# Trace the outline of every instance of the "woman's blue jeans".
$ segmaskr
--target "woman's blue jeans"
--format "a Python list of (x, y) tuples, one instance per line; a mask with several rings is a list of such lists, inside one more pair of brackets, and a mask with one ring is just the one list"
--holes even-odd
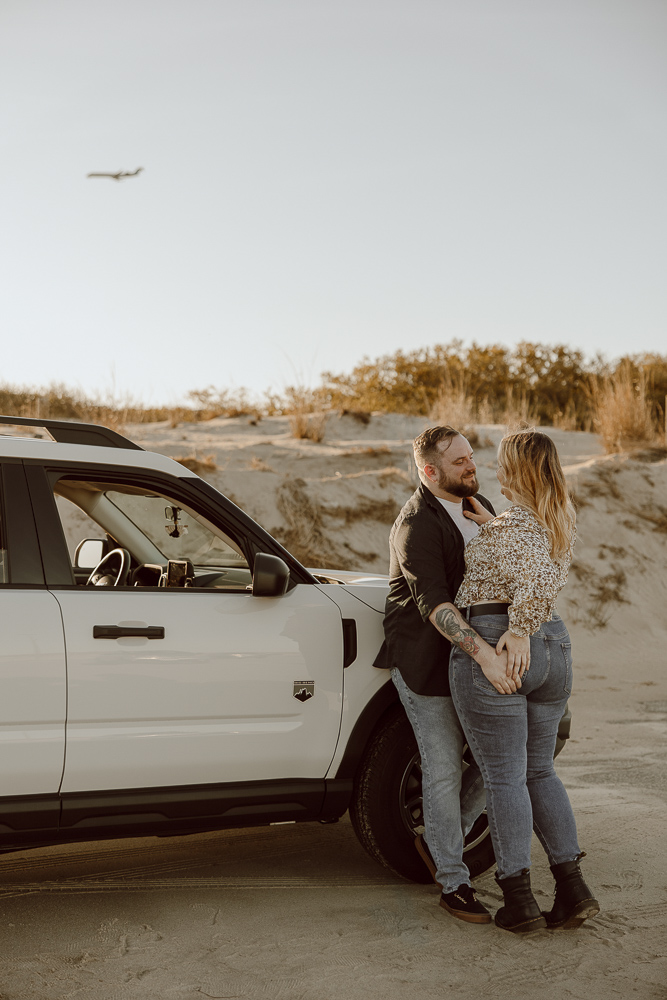
[[(553, 762), (558, 726), (572, 689), (572, 666), (570, 638), (562, 618), (556, 616), (531, 637), (531, 659), (529, 671), (522, 678), (522, 687), (513, 694), (501, 694), (492, 686), (476, 661), (453, 645), (450, 660), (450, 682), (454, 703), (467, 740), (483, 775), (487, 796), (487, 813), (500, 878), (512, 877), (529, 868), (532, 830), (538, 836), (552, 865), (576, 859), (580, 854), (574, 817), (567, 793), (555, 771)], [(494, 647), (510, 623), (507, 615), (479, 615), (470, 622), (481, 637)]]

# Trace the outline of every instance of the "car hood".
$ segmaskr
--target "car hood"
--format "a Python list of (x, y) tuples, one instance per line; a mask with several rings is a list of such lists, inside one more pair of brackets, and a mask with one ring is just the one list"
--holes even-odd
[(374, 610), (384, 614), (386, 597), (389, 589), (389, 579), (387, 575), (350, 571), (315, 568), (309, 568), (309, 572), (321, 583), (325, 584), (344, 585), (354, 597)]

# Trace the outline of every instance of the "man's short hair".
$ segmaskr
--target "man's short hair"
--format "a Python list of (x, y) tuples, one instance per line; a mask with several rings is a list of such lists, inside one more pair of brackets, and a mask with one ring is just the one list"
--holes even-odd
[(443, 441), (447, 441), (447, 448), (449, 447), (453, 438), (459, 435), (459, 431), (448, 425), (438, 425), (425, 430), (414, 439), (413, 446), (415, 462), (420, 473), (426, 464), (435, 464), (438, 454), (438, 445)]

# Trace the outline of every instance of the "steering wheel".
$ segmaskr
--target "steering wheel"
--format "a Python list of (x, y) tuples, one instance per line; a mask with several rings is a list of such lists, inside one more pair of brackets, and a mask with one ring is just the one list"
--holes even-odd
[(85, 585), (102, 586), (124, 586), (127, 582), (130, 566), (130, 553), (126, 549), (118, 547), (107, 553), (92, 571)]

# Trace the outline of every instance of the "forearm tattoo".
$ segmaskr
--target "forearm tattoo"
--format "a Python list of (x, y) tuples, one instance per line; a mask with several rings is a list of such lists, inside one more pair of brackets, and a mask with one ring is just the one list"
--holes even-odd
[(438, 628), (452, 642), (457, 644), (468, 655), (473, 656), (479, 652), (480, 647), (477, 641), (478, 637), (475, 631), (470, 628), (462, 627), (454, 611), (450, 609), (444, 608), (435, 613), (435, 621)]

